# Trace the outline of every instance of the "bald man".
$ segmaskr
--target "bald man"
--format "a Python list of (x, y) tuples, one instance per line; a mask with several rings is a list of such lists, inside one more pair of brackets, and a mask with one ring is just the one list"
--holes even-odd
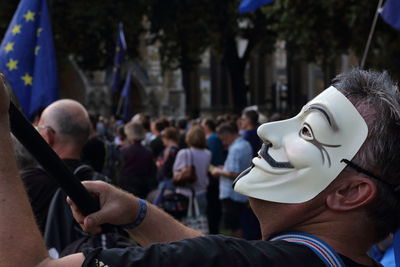
[[(73, 171), (83, 164), (80, 161), (80, 152), (87, 141), (90, 133), (90, 122), (88, 114), (85, 108), (79, 103), (73, 100), (68, 99), (64, 99), (55, 102), (48, 106), (43, 112), (38, 124), (37, 129), (42, 136), (50, 146), (69, 168)], [(44, 233), (47, 216), (50, 202), (55, 192), (59, 186), (52, 177), (50, 177), (41, 167), (37, 166), (22, 171), (21, 175), (26, 186), (36, 219), (40, 229)], [(79, 172), (77, 175), (81, 180), (88, 179), (92, 174), (91, 170), (86, 169)]]

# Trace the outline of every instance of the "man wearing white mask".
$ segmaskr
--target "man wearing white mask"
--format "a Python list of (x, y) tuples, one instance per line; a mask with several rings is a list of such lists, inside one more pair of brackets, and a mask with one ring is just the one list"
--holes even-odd
[[(70, 200), (77, 221), (88, 231), (96, 231), (102, 223), (125, 225), (131, 235), (142, 247), (108, 250), (92, 249), (57, 260), (47, 259), (45, 250), (35, 229), (26, 198), (16, 177), (15, 164), (5, 164), (4, 160), (0, 161), (0, 198), (6, 201), (0, 202), (0, 239), (0, 262), (6, 266), (222, 266), (377, 266), (366, 254), (370, 246), (396, 230), (400, 224), (399, 212), (400, 206), (400, 153), (400, 97), (398, 89), (386, 74), (356, 70), (336, 77), (332, 85), (304, 106), (300, 113), (292, 119), (262, 125), (257, 132), (264, 143), (252, 166), (238, 177), (233, 187), (236, 191), (249, 196), (249, 201), (261, 225), (263, 240), (251, 241), (222, 236), (205, 236), (181, 224), (155, 207), (125, 192), (100, 182), (86, 182), (85, 186), (100, 198), (101, 210), (86, 217), (82, 216)], [(7, 97), (4, 90), (0, 90), (0, 155), (2, 159), (12, 156), (8, 134)], [(21, 246), (22, 233), (30, 233)], [(13, 211), (8, 210), (6, 203), (12, 203)], [(10, 216), (19, 219), (11, 223)]]

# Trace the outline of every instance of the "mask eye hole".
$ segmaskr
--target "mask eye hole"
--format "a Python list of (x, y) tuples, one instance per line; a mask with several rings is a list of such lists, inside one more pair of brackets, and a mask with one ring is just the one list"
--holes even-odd
[(307, 125), (303, 125), (302, 129), (300, 131), (300, 136), (304, 138), (306, 140), (313, 140), (314, 138), (311, 128)]

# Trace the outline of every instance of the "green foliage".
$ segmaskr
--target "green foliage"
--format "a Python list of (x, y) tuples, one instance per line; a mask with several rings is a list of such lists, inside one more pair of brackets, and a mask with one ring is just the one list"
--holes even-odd
[(151, 43), (159, 42), (162, 66), (168, 69), (175, 69), (183, 66), (188, 67), (196, 66), (200, 61), (200, 56), (209, 45), (208, 26), (204, 18), (208, 11), (205, 0), (192, 1), (186, 0), (154, 0), (150, 2), (149, 9), (148, 18), (151, 24), (150, 32), (152, 33)]
[[(209, 47), (227, 60), (238, 59), (237, 63), (245, 66), (251, 51), (258, 47), (267, 53), (272, 53), (276, 38), (286, 40), (295, 58), (324, 65), (329, 64), (340, 55), (346, 53), (351, 49), (361, 59), (378, 1), (336, 0), (315, 1), (311, 0), (277, 0), (257, 11), (243, 15), (238, 15), (237, 8), (241, 1), (235, 0), (121, 0), (117, 1), (109, 0), (96, 1), (92, 0), (49, 0), (56, 50), (60, 62), (68, 55), (73, 54), (83, 69), (101, 69), (112, 65), (118, 24), (123, 21), (128, 47), (128, 56), (133, 58), (138, 55), (138, 39), (143, 30), (143, 17), (149, 21), (151, 42), (159, 42), (163, 67), (172, 69), (184, 67), (191, 68), (198, 65), (202, 53)], [(367, 63), (368, 68), (388, 69), (400, 79), (399, 52), (400, 33), (387, 25), (379, 18)], [(20, 0), (0, 1), (0, 36), (3, 36)], [(235, 50), (237, 38), (243, 38), (249, 41), (249, 47), (243, 58), (239, 59)]]
[[(227, 42), (241, 38), (246, 39), (251, 42), (248, 53), (263, 41), (267, 40), (266, 45), (264, 48), (271, 52), (275, 42), (276, 34), (268, 28), (271, 18), (259, 11), (245, 15), (239, 15), (237, 11), (239, 1), (235, 0), (200, 0), (196, 1), (182, 0), (153, 0), (150, 5), (149, 20), (151, 23), (151, 32), (153, 35), (153, 41), (159, 41), (161, 45), (161, 53), (163, 66), (169, 68), (174, 68), (181, 67), (182, 63), (194, 65), (198, 64), (200, 60), (200, 55), (204, 52), (206, 48), (211, 47), (222, 56), (227, 48)], [(247, 62), (248, 54), (242, 61)]]
[(281, 39), (286, 40), (294, 52), (295, 57), (310, 62), (316, 62), (322, 64), (326, 62), (331, 62), (338, 56), (348, 51), (352, 38), (351, 28), (348, 22), (352, 15), (350, 6), (353, 1), (343, 0), (326, 0), (322, 1), (304, 0), (278, 0), (270, 11), (281, 15), (278, 24), (276, 24), (276, 29), (279, 33)]
[[(377, 7), (378, 1), (334, 0), (315, 1), (311, 0), (278, 0), (273, 4), (262, 10), (268, 15), (279, 14), (278, 22), (271, 26), (275, 30), (279, 33), (279, 38), (286, 40), (295, 58), (319, 64), (323, 67), (330, 64), (339, 56), (343, 54), (348, 54), (351, 49), (361, 61), (362, 56)], [(400, 78), (400, 51), (398, 47), (400, 40), (400, 32), (395, 30), (389, 26), (379, 17), (367, 62), (367, 68), (374, 68), (379, 70), (388, 69), (395, 77)]]
[(114, 54), (118, 27), (119, 22), (123, 22), (125, 35), (128, 46), (128, 54), (132, 57), (137, 56), (137, 49), (138, 37), (142, 29), (142, 20), (145, 6), (142, 0), (121, 0), (117, 1), (109, 0), (96, 1), (92, 0), (79, 1), (61, 0), (54, 0), (52, 3), (52, 15), (54, 38), (58, 55), (62, 58), (69, 54), (73, 54), (82, 68), (87, 69), (101, 69), (111, 65)]

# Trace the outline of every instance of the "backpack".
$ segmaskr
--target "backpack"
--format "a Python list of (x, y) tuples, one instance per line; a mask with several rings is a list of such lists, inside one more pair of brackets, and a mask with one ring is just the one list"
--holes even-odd
[(95, 171), (91, 166), (84, 164), (82, 164), (74, 170), (74, 174), (75, 176), (83, 178), (82, 180), (97, 181), (103, 181), (109, 183), (111, 183), (112, 182), (110, 178), (108, 176), (101, 173)]
[(118, 184), (118, 180), (117, 179), (118, 177), (121, 164), (121, 154), (119, 146), (107, 140), (104, 141), (105, 145), (106, 153), (104, 164), (102, 172), (106, 174), (109, 178), (111, 178), (113, 184)]
[[(124, 231), (120, 226), (114, 226), (106, 232), (93, 235), (87, 233), (83, 231), (78, 223), (74, 219), (69, 206), (66, 201), (66, 195), (60, 187), (53, 196), (49, 207), (44, 236), (45, 242), (49, 250), (50, 257), (57, 258), (79, 252), (86, 248), (92, 248), (101, 247), (105, 249), (108, 248), (121, 248), (131, 246), (135, 244), (129, 237), (129, 234)], [(96, 172), (89, 165), (81, 165), (73, 171), (75, 175), (80, 174), (80, 178), (85, 173), (92, 173), (88, 180), (100, 180), (108, 182), (111, 180), (106, 176)]]

